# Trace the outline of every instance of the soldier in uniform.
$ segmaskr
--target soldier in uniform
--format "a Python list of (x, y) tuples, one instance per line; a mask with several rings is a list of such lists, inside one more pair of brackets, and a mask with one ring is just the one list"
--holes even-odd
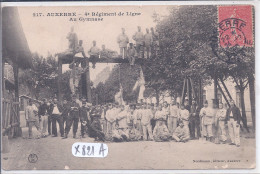
[(25, 113), (25, 117), (28, 124), (29, 139), (32, 139), (32, 128), (34, 125), (37, 129), (38, 133), (37, 138), (40, 138), (41, 132), (40, 123), (39, 125), (38, 109), (33, 103), (33, 101), (31, 98), (29, 101), (29, 104), (26, 108)]
[(213, 141), (213, 138), (212, 125), (214, 121), (215, 111), (213, 108), (208, 107), (208, 101), (205, 101), (204, 103), (204, 107), (201, 109), (200, 114), (200, 115), (202, 122), (201, 121), (202, 127), (202, 132), (204, 133), (202, 133), (204, 137), (205, 137), (207, 141)]
[(73, 138), (76, 138), (77, 129), (78, 129), (79, 116), (79, 112), (80, 106), (77, 102), (76, 99), (76, 95), (73, 95), (72, 98), (72, 102), (70, 104), (70, 109), (68, 117), (66, 123), (65, 134), (64, 139), (68, 138), (68, 135), (72, 125), (73, 123)]
[(134, 126), (136, 121), (135, 118), (135, 105), (131, 104), (133, 105), (130, 105), (130, 110), (127, 114), (127, 118), (128, 130), (128, 140), (131, 141), (137, 141), (141, 139), (141, 135), (139, 131), (134, 127), (136, 126)]
[(239, 109), (235, 104), (233, 100), (231, 100), (230, 105), (231, 105), (230, 108), (228, 108), (226, 116), (227, 116), (226, 121), (227, 119), (229, 133), (231, 140), (230, 146), (231, 145), (236, 145), (238, 148), (240, 145), (240, 126), (241, 114)]
[(216, 142), (219, 143), (219, 141), (217, 140), (220, 140), (222, 144), (223, 143), (225, 144), (227, 139), (226, 134), (225, 126), (226, 116), (226, 111), (227, 111), (224, 107), (223, 109), (223, 104), (221, 103), (219, 103), (219, 108), (216, 113), (215, 123), (217, 130), (217, 135), (216, 140), (217, 138)]
[(138, 104), (135, 111), (134, 110), (135, 120), (135, 127), (140, 133), (142, 137), (143, 135), (141, 121), (143, 106), (140, 104)]
[(195, 139), (195, 131), (197, 134), (196, 140), (197, 138), (198, 140), (201, 135), (200, 134), (200, 120), (199, 116), (200, 108), (197, 104), (195, 100), (193, 98), (192, 103), (190, 110), (190, 120), (189, 118), (190, 124), (190, 130), (191, 128), (190, 133), (191, 139)]
[(180, 119), (181, 120), (183, 121), (184, 126), (190, 127), (189, 126), (189, 112), (182, 103), (181, 108), (181, 109), (179, 113)]
[(173, 99), (171, 104), (170, 107), (170, 113), (168, 119), (168, 128), (171, 135), (175, 130), (177, 127), (177, 123), (179, 115), (178, 108), (176, 104), (176, 100), (174, 99)]
[(71, 30), (68, 34), (66, 38), (68, 39), (69, 43), (69, 49), (74, 52), (76, 48), (78, 45), (78, 39), (77, 35), (74, 31), (74, 27), (72, 25)]
[(186, 96), (184, 103), (184, 105), (185, 109), (187, 109), (190, 113), (190, 109), (189, 100)]
[(169, 115), (170, 115), (170, 111), (169, 106), (166, 100), (165, 102), (164, 100), (162, 110), (166, 116), (165, 124), (167, 125), (169, 123), (167, 123)]
[(57, 131), (56, 122), (58, 122), (60, 130), (61, 137), (65, 136), (64, 135), (64, 129), (62, 113), (63, 112), (63, 108), (56, 98), (53, 99), (53, 104), (50, 105), (50, 111), (52, 119), (52, 129), (53, 137), (57, 137)]
[(134, 126), (135, 124), (135, 117), (134, 112), (135, 114), (134, 110), (135, 112), (135, 105), (131, 104), (130, 103), (130, 107), (129, 105), (130, 109), (127, 113), (127, 118), (126, 116), (127, 120), (127, 124), (130, 128), (130, 126)]
[(89, 130), (90, 128), (89, 132), (89, 136), (95, 138), (95, 141), (105, 141), (105, 135), (102, 131), (102, 129), (100, 121), (101, 116), (102, 112), (102, 109), (99, 107), (97, 106), (93, 108), (90, 113), (90, 118), (91, 116), (93, 120), (91, 124)]
[(127, 115), (128, 115), (127, 111), (124, 106), (125, 105), (122, 105), (120, 106), (121, 110), (117, 116), (116, 121), (118, 123), (119, 127), (118, 127), (120, 130), (122, 135), (127, 137), (128, 138), (127, 130), (128, 128), (127, 119)]
[(140, 132), (136, 129), (135, 128), (133, 125), (130, 125), (128, 131), (129, 129), (129, 134), (128, 132), (129, 136), (128, 134), (129, 140), (130, 141), (137, 141), (141, 140), (141, 136)]
[(142, 30), (141, 32), (141, 28), (142, 27), (138, 26), (138, 31), (133, 35), (132, 39), (136, 41), (136, 51), (137, 49), (138, 58), (142, 58), (144, 57), (143, 53), (144, 53), (143, 47), (144, 49), (144, 36)]
[(183, 121), (181, 121), (180, 120), (179, 125), (176, 129), (172, 136), (172, 138), (176, 140), (178, 142), (184, 142), (184, 143), (188, 141), (190, 139), (190, 135), (189, 130), (187, 126), (184, 126)]
[(101, 108), (102, 110), (101, 118), (100, 122), (101, 120), (102, 129), (103, 133), (107, 134), (107, 125), (106, 114), (108, 107), (107, 109), (107, 105), (103, 105)]
[[(62, 114), (63, 120), (63, 125), (66, 126), (65, 123), (68, 117), (68, 116), (70, 109), (70, 104), (65, 98), (63, 101), (63, 110)], [(65, 128), (64, 129), (65, 131)]]
[(86, 101), (84, 99), (82, 102), (82, 106), (79, 111), (80, 116), (81, 128), (81, 137), (84, 138), (85, 138), (85, 134), (87, 127), (90, 123), (89, 112), (90, 108), (87, 105)]
[(154, 119), (156, 111), (157, 111), (157, 108), (152, 102), (151, 106), (151, 110), (153, 114), (153, 118), (151, 120), (152, 131), (153, 131), (155, 126), (156, 120)]
[(116, 123), (115, 128), (112, 132), (112, 139), (115, 143), (116, 142), (128, 141), (128, 136), (125, 132), (121, 131), (123, 130), (119, 128), (119, 124)]
[(130, 65), (133, 66), (135, 62), (136, 53), (136, 49), (134, 47), (132, 42), (131, 44), (130, 42), (129, 47), (127, 51), (127, 53)]
[(100, 50), (96, 45), (96, 41), (93, 41), (93, 45), (88, 52), (89, 56), (90, 54), (90, 59), (93, 59), (92, 66), (92, 68), (95, 68), (96, 61), (99, 59), (100, 54)]
[(106, 112), (107, 128), (107, 134), (110, 135), (112, 134), (112, 130), (114, 129), (116, 119), (115, 116), (115, 108), (113, 108), (113, 104), (110, 103), (109, 106), (108, 110)]
[(170, 139), (170, 135), (165, 123), (167, 118), (166, 114), (163, 110), (162, 112), (162, 108), (159, 104), (158, 109), (155, 114), (156, 124), (156, 125), (153, 132), (153, 137), (155, 141), (168, 141)]
[(117, 43), (119, 44), (120, 50), (120, 56), (122, 56), (123, 60), (127, 55), (127, 44), (129, 43), (129, 39), (127, 35), (125, 33), (125, 28), (122, 28), (122, 32), (117, 38)]
[(143, 132), (143, 139), (146, 140), (151, 140), (152, 142), (153, 138), (152, 132), (151, 121), (152, 117), (153, 119), (153, 114), (151, 110), (149, 105), (146, 104), (146, 105), (143, 110), (141, 119), (141, 123)]

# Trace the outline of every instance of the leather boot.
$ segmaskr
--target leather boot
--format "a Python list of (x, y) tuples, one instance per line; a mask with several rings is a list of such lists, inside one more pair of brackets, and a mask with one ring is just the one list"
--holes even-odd
[(73, 133), (73, 138), (76, 139), (76, 133)]

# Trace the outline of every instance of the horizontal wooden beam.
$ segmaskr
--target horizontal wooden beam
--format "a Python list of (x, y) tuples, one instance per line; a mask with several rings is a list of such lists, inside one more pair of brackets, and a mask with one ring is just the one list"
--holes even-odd
[[(102, 57), (97, 59), (91, 58), (89, 58), (89, 62), (104, 63), (129, 63), (129, 60), (126, 58), (124, 59), (120, 57), (114, 58), (112, 58)], [(62, 64), (68, 64), (72, 63), (73, 58), (70, 56), (62, 56), (64, 57), (59, 57), (60, 61), (61, 59)], [(136, 58), (135, 63), (138, 64), (142, 64), (146, 61), (148, 60), (146, 59)], [(75, 57), (75, 59), (79, 59), (83, 60), (86, 58), (81, 57)], [(85, 57), (87, 58), (89, 57)]]

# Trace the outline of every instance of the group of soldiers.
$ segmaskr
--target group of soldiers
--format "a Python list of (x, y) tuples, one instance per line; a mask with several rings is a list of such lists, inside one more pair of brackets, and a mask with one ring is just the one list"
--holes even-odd
[[(146, 34), (143, 34), (139, 25), (138, 27), (138, 31), (133, 35), (132, 39), (136, 42), (135, 45), (133, 43), (129, 43), (129, 39), (125, 32), (125, 28), (122, 28), (122, 32), (117, 38), (117, 42), (119, 46), (120, 50), (120, 56), (114, 51), (107, 49), (104, 44), (101, 49), (97, 46), (97, 42), (94, 40), (90, 49), (88, 53), (92, 62), (92, 66), (94, 69), (96, 63), (100, 57), (115, 58), (121, 57), (122, 59), (128, 58), (131, 66), (134, 66), (136, 58), (150, 58), (151, 55), (156, 55), (159, 47), (159, 34), (155, 31), (153, 27), (149, 30), (147, 27)], [(76, 55), (82, 54), (82, 58), (86, 58), (86, 55), (84, 51), (83, 45), (83, 41), (78, 39), (77, 35), (74, 31), (74, 28), (72, 27), (70, 32), (68, 33), (67, 38), (69, 42), (69, 48), (64, 52), (57, 54), (60, 57), (65, 57), (67, 56), (72, 57), (72, 63), (70, 63), (69, 68), (71, 69), (70, 78), (70, 87), (72, 95), (77, 93), (81, 76), (88, 68), (85, 63), (84, 59), (76, 58)]]
[[(90, 49), (88, 52), (89, 55), (92, 60), (93, 68), (95, 68), (95, 61), (101, 57), (112, 58), (116, 58), (120, 57), (124, 59), (128, 57), (130, 65), (134, 65), (135, 59), (138, 58), (150, 58), (151, 55), (156, 55), (158, 51), (159, 47), (159, 35), (153, 27), (149, 28), (146, 28), (146, 33), (144, 34), (140, 26), (138, 26), (136, 31), (132, 38), (135, 42), (135, 44), (129, 42), (129, 38), (125, 32), (125, 28), (121, 28), (122, 32), (118, 35), (117, 40), (120, 50), (120, 55), (118, 55), (116, 51), (111, 51), (113, 50), (106, 49), (105, 45), (102, 45), (102, 50), (97, 46), (97, 42), (94, 40)], [(72, 27), (66, 38), (68, 39), (69, 43), (68, 49), (61, 53), (55, 54), (60, 57), (64, 57), (69, 56), (73, 57), (73, 64), (74, 62), (74, 56), (80, 53), (86, 59), (86, 55), (84, 51), (83, 45), (83, 41), (78, 39), (77, 35), (74, 31), (74, 27)]]
[[(140, 26), (137, 27), (137, 31), (132, 37), (132, 38), (135, 42), (135, 46), (134, 48), (133, 43), (129, 43), (129, 38), (128, 37), (125, 32), (125, 28), (122, 28), (122, 33), (117, 37), (117, 41), (119, 45), (120, 50), (120, 54), (124, 60), (127, 56), (129, 59), (131, 66), (134, 62), (135, 57), (140, 58), (150, 58), (151, 54), (156, 54), (157, 51), (159, 46), (159, 34), (155, 31), (153, 27), (149, 30), (149, 28), (146, 28), (146, 32), (144, 35)], [(128, 43), (129, 47), (127, 49)]]
[[(26, 117), (29, 128), (29, 138), (32, 138), (32, 125), (36, 127), (39, 134), (37, 138), (50, 136), (58, 137), (56, 125), (58, 121), (61, 136), (64, 139), (68, 138), (68, 135), (73, 124), (73, 138), (77, 138), (78, 123), (82, 124), (80, 137), (84, 139), (86, 134), (98, 141), (113, 141), (117, 142), (128, 141), (138, 141), (142, 140), (153, 141), (167, 141), (174, 140), (178, 142), (186, 142), (190, 140), (202, 138), (206, 141), (217, 143), (226, 143), (227, 139), (226, 124), (228, 127), (228, 133), (231, 140), (230, 145), (240, 146), (240, 123), (241, 117), (239, 108), (235, 106), (234, 101), (230, 101), (230, 107), (224, 106), (221, 102), (218, 109), (213, 103), (210, 107), (206, 100), (202, 108), (197, 105), (195, 99), (190, 106), (187, 100), (182, 104), (177, 103), (174, 98), (170, 105), (166, 101), (162, 104), (156, 105), (148, 103), (143, 103), (119, 105), (112, 103), (93, 106), (84, 99), (80, 102), (74, 94), (70, 102), (64, 100), (61, 104), (55, 99), (50, 103), (45, 98), (42, 104), (38, 108), (31, 100), (26, 108)], [(47, 133), (48, 126), (48, 135)]]

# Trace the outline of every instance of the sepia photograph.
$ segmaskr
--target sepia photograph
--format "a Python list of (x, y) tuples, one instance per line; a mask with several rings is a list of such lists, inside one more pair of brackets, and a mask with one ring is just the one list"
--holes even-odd
[(201, 170), (256, 169), (256, 139), (255, 68), (255, 6), (249, 3), (242, 4), (184, 5), (148, 5), (100, 5), (62, 6), (2, 6), (2, 58), (1, 161), (2, 172), (31, 170), (35, 172), (43, 170), (126, 170)]

